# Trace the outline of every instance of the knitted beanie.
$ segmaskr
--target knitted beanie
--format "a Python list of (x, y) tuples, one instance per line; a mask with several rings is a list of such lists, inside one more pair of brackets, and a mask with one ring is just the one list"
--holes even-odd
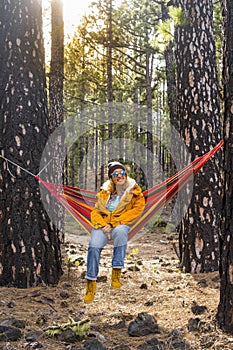
[(124, 165), (119, 162), (115, 161), (111, 162), (108, 165), (108, 177), (110, 178), (114, 171), (115, 170), (117, 169), (121, 169), (125, 171), (127, 170), (125, 169)]

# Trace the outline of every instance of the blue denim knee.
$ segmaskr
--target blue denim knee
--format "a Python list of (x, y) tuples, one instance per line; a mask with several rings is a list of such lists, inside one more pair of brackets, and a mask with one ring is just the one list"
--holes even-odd
[(114, 242), (114, 247), (118, 247), (122, 246), (127, 245), (128, 239), (128, 234), (130, 227), (127, 225), (118, 225), (117, 227), (113, 228), (112, 233), (111, 231), (111, 236)]
[[(91, 236), (88, 249), (87, 262), (87, 269), (86, 278), (92, 280), (96, 280), (99, 270), (99, 264), (100, 260), (101, 252), (104, 247), (108, 242), (107, 237), (101, 229), (92, 229)], [(111, 233), (111, 237), (114, 242), (114, 247), (112, 263), (112, 267), (119, 268), (124, 268), (124, 260), (126, 252), (128, 236), (128, 232), (130, 228), (128, 225), (119, 225), (113, 229)]]

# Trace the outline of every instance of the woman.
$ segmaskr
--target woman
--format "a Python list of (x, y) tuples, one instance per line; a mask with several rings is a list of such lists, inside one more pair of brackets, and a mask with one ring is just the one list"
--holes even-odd
[(131, 226), (143, 212), (145, 205), (145, 200), (140, 187), (132, 178), (128, 177), (124, 165), (118, 162), (111, 162), (108, 166), (108, 175), (109, 179), (103, 184), (100, 191), (97, 195), (97, 202), (94, 209), (91, 214), (91, 219), (93, 226), (88, 249), (87, 260), (87, 269), (86, 276), (87, 282), (86, 289), (86, 293), (84, 297), (84, 302), (88, 303), (93, 301), (96, 290), (96, 281), (99, 270), (99, 266), (101, 251), (111, 238), (114, 244), (112, 263), (112, 269), (111, 286), (115, 288), (120, 288), (120, 281), (121, 271), (124, 266), (124, 260), (126, 252), (128, 237), (128, 232)]

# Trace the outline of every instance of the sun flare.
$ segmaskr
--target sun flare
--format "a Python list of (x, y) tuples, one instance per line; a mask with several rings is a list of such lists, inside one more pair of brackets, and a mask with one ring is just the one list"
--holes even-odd
[[(65, 33), (65, 40), (69, 40), (72, 38), (75, 31), (80, 22), (81, 18), (88, 12), (89, 8), (89, 6), (93, 0), (62, 0), (63, 6), (64, 29)], [(43, 18), (45, 29), (48, 33), (49, 31), (49, 16), (51, 4), (51, 0), (42, 0), (43, 12)]]
[(65, 32), (68, 37), (72, 37), (82, 17), (87, 13), (88, 9), (89, 6), (92, 0), (63, 0), (63, 6), (64, 22)]

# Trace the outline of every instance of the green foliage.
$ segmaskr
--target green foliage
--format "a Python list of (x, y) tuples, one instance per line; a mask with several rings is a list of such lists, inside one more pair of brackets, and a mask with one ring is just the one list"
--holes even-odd
[(175, 226), (175, 225), (171, 223), (167, 223), (166, 227), (165, 228), (165, 232), (168, 233), (174, 232), (176, 227)]
[(161, 39), (161, 41), (165, 41), (163, 42), (168, 43), (173, 39), (173, 35), (171, 25), (171, 19), (164, 21), (160, 23), (158, 27), (157, 26), (158, 33)]
[[(133, 101), (133, 97), (135, 93), (135, 88), (141, 88), (140, 97), (145, 103), (145, 93), (146, 83), (145, 76), (146, 72), (145, 51), (149, 50), (153, 59), (155, 53), (155, 49), (152, 45), (152, 40), (155, 33), (155, 25), (160, 15), (160, 6), (156, 6), (146, 1), (134, 1), (122, 1), (118, 8), (112, 8), (112, 27), (111, 52), (112, 50), (113, 77), (112, 82), (113, 86), (114, 100), (123, 101)], [(107, 79), (108, 45), (109, 47), (109, 1), (97, 2), (92, 4), (92, 14), (84, 18), (81, 24), (78, 28), (73, 40), (66, 48), (66, 86), (69, 90), (69, 101), (71, 97), (76, 105), (80, 105), (82, 100), (98, 103), (106, 102), (108, 98), (107, 89), (108, 84)]]
[(137, 256), (139, 252), (139, 250), (136, 246), (136, 248), (133, 248), (130, 254), (129, 253), (127, 257), (130, 261), (131, 260), (135, 259), (135, 256)]
[(175, 230), (175, 225), (174, 225), (171, 223), (167, 223), (163, 220), (161, 216), (157, 215), (158, 216), (154, 216), (153, 221), (151, 228), (153, 230), (158, 229), (158, 228), (163, 230), (163, 232), (168, 233), (174, 232)]
[(60, 334), (67, 329), (71, 329), (78, 337), (82, 339), (83, 338), (86, 336), (88, 331), (90, 327), (90, 319), (88, 318), (85, 319), (77, 322), (75, 321), (70, 317), (67, 323), (60, 324), (56, 323), (46, 328), (45, 332), (49, 335), (49, 336), (54, 337)]
[(221, 2), (219, 1), (214, 1), (213, 4), (214, 15), (213, 19), (214, 25), (214, 32), (215, 38), (216, 54), (217, 70), (218, 74), (219, 90), (223, 95), (222, 76), (222, 71), (223, 53), (224, 33), (223, 25), (222, 10), (221, 6), (222, 6)]
[(134, 255), (138, 255), (139, 251), (139, 249), (137, 248), (133, 248), (132, 251), (133, 256)]
[(160, 227), (161, 227), (163, 220), (160, 216), (155, 216), (153, 222), (154, 220), (153, 229)]
[(173, 21), (174, 25), (177, 26), (186, 26), (189, 22), (184, 12), (181, 7), (175, 7), (171, 6), (170, 8), (169, 6), (169, 15)]
[[(131, 164), (130, 169), (129, 176), (134, 179), (136, 180), (136, 181), (140, 186), (142, 190), (142, 191), (146, 190), (147, 186), (146, 179), (145, 180), (145, 175), (142, 170), (138, 165), (138, 164), (133, 163), (135, 164)], [(142, 136), (141, 143), (143, 143), (143, 138)], [(142, 163), (141, 165), (143, 165)], [(144, 165), (145, 167), (145, 164)]]
[(157, 26), (157, 34), (159, 35), (155, 36), (155, 37), (153, 42), (155, 47), (159, 47), (163, 50), (165, 50), (170, 42), (173, 40), (175, 26), (184, 26), (188, 24), (188, 20), (185, 15), (184, 12), (181, 8), (182, 7), (177, 7), (169, 6), (169, 8), (168, 12), (169, 18), (165, 20), (160, 22)]
[(73, 261), (75, 260), (71, 259), (73, 258), (67, 255), (65, 258), (65, 262), (67, 266), (68, 272), (68, 279), (70, 279), (71, 266), (72, 267), (78, 267), (80, 264), (81, 263), (77, 260)]

